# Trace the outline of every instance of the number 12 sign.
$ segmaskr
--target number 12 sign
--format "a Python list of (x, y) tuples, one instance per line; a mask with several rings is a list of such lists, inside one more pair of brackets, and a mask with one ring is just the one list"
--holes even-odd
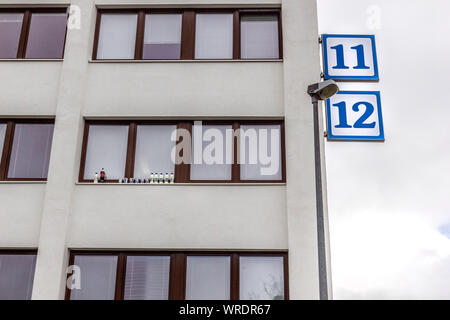
[(323, 45), (324, 79), (347, 80), (379, 80), (375, 42), (375, 35), (338, 35), (324, 34), (322, 37)]
[(326, 101), (327, 124), (328, 132), (328, 140), (359, 140), (384, 141), (384, 136), (380, 97), (380, 92), (376, 91), (340, 91)]

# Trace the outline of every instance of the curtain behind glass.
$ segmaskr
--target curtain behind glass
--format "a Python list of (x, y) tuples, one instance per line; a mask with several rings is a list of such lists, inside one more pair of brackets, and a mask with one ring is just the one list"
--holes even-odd
[(181, 38), (182, 16), (181, 14), (147, 14), (145, 21), (144, 46), (143, 49), (143, 59), (179, 59), (181, 51)]
[(26, 51), (26, 58), (44, 59), (57, 59), (62, 58), (63, 54), (66, 31), (67, 17), (67, 13), (33, 13), (31, 17), (30, 29), (28, 36), (28, 41)]
[(47, 178), (52, 142), (54, 124), (15, 124), (14, 137), (8, 173), (8, 178)]
[(100, 28), (97, 52), (97, 59), (134, 59), (136, 39), (137, 21), (137, 14), (101, 14), (101, 24)]
[(0, 13), (0, 59), (13, 59), (17, 58), (18, 48), (22, 25), (23, 17), (23, 13)]
[[(281, 125), (242, 125), (240, 135), (240, 156), (241, 160), (240, 171), (241, 180), (282, 180), (281, 133)], [(255, 157), (256, 161), (252, 161), (252, 157)]]
[(81, 285), (81, 289), (72, 289), (70, 297), (71, 300), (113, 300), (115, 296), (116, 275), (117, 263), (117, 256), (91, 256), (88, 255), (84, 256), (75, 256), (74, 265), (80, 267)]
[(196, 14), (195, 52), (195, 59), (232, 59), (233, 55), (233, 14)]
[[(193, 125), (192, 142), (192, 162), (190, 170), (190, 180), (231, 180), (232, 145), (232, 125), (205, 125), (201, 126)], [(203, 141), (207, 133), (211, 134), (211, 141)], [(215, 148), (211, 146), (215, 141)], [(210, 159), (209, 154), (212, 154), (213, 158)], [(215, 159), (217, 154), (217, 161), (210, 161)], [(193, 163), (198, 160), (201, 163)], [(222, 156), (220, 158), (219, 156), (221, 152)], [(203, 149), (199, 149), (201, 145)], [(197, 141), (199, 142), (197, 146)]]
[(175, 165), (171, 158), (171, 152), (174, 147), (176, 142), (171, 140), (171, 135), (176, 129), (176, 125), (137, 125), (136, 151), (135, 158), (134, 177), (139, 178), (149, 178), (151, 173), (174, 173)]
[(19, 255), (13, 254), (9, 255), (0, 255), (0, 300), (27, 300), (31, 299), (35, 267), (36, 259), (36, 255)]
[(96, 172), (99, 173), (103, 167), (106, 173), (106, 179), (118, 179), (124, 177), (128, 140), (128, 135), (129, 125), (89, 125), (89, 135), (86, 156), (84, 178), (89, 180), (93, 179)]
[(187, 259), (186, 282), (186, 300), (230, 300), (230, 257), (220, 256), (188, 256)]
[(240, 257), (240, 269), (239, 273), (240, 283), (240, 300), (280, 300), (284, 299), (284, 268), (283, 257)]
[(241, 59), (278, 59), (279, 57), (278, 20), (278, 17), (275, 15), (245, 15), (241, 17)]
[(169, 256), (128, 256), (127, 259), (124, 300), (167, 300), (169, 292), (170, 259)]

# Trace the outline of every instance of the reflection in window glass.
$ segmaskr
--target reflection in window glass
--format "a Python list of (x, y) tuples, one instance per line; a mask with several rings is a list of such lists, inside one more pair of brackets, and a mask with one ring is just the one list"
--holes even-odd
[(187, 259), (186, 282), (186, 300), (230, 300), (230, 257), (222, 256), (188, 256)]
[(79, 267), (80, 275), (79, 274), (81, 280), (79, 289), (73, 288), (71, 291), (70, 300), (113, 300), (115, 296), (116, 273), (117, 265), (117, 256), (93, 256), (85, 255), (87, 256), (78, 255), (80, 256), (75, 256), (74, 265)]
[(0, 158), (1, 160), (4, 144), (5, 135), (7, 126), (6, 124), (1, 124), (0, 122)]
[(245, 15), (241, 17), (241, 59), (278, 59), (279, 57), (278, 20), (277, 15)]
[(282, 180), (281, 131), (281, 125), (242, 125), (240, 128), (240, 156), (241, 180)]
[(102, 14), (101, 17), (99, 37), (98, 42), (97, 59), (134, 59), (136, 41), (137, 23), (137, 14)]
[(196, 21), (195, 44), (195, 59), (232, 59), (233, 55), (233, 14), (196, 14)]
[(134, 173), (135, 178), (149, 178), (151, 173), (174, 173), (175, 165), (171, 158), (171, 154), (172, 150), (175, 146), (176, 141), (171, 141), (171, 136), (176, 130), (176, 125), (137, 125), (136, 149)]
[(179, 59), (181, 51), (181, 36), (182, 14), (147, 14), (145, 21), (144, 46), (143, 49), (143, 59)]
[(62, 58), (63, 54), (66, 31), (67, 15), (66, 13), (33, 13), (31, 17), (30, 27), (29, 31), (25, 57), (27, 58), (44, 59), (55, 59)]
[(23, 18), (23, 13), (0, 13), (0, 59), (12, 59), (17, 57), (18, 50)]
[(36, 255), (4, 254), (0, 254), (0, 300), (27, 300), (31, 299), (36, 259)]
[(103, 167), (105, 170), (107, 180), (118, 179), (124, 177), (128, 140), (128, 135), (129, 125), (90, 125), (85, 164), (84, 178), (88, 180), (92, 180), (96, 172), (99, 174)]
[(54, 124), (15, 124), (13, 143), (8, 172), (8, 178), (47, 178), (52, 142)]
[(239, 273), (240, 281), (240, 300), (280, 300), (284, 299), (284, 276), (283, 257), (240, 257), (240, 269)]
[(167, 300), (169, 292), (170, 256), (127, 256), (126, 274), (124, 300)]
[(192, 136), (192, 162), (190, 170), (190, 176), (191, 180), (231, 180), (231, 166), (233, 157), (232, 150), (232, 125), (194, 125)]

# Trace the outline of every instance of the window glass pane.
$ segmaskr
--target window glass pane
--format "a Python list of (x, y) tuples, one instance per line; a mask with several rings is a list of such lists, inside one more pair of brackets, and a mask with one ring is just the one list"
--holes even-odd
[(280, 125), (242, 125), (240, 128), (240, 156), (241, 170), (240, 175), (242, 180), (282, 180), (281, 133), (281, 129)]
[(167, 300), (169, 292), (170, 256), (128, 256), (127, 259), (126, 274), (124, 300)]
[(31, 299), (32, 290), (36, 259), (36, 255), (2, 254), (0, 257), (0, 300), (27, 300)]
[(232, 150), (232, 125), (193, 125), (192, 136), (192, 162), (190, 172), (190, 176), (191, 180), (231, 180), (231, 166), (233, 157)]
[(240, 281), (240, 300), (280, 300), (284, 299), (284, 272), (283, 257), (240, 257), (240, 271), (239, 275)]
[(18, 50), (20, 36), (21, 32), (23, 17), (23, 13), (0, 13), (0, 58), (6, 59), (7, 58), (16, 58)]
[(197, 14), (196, 17), (195, 53), (195, 59), (232, 59), (233, 55), (233, 14)]
[(230, 257), (210, 256), (192, 257), (187, 257), (186, 286), (186, 300), (226, 300), (230, 299)]
[(129, 125), (90, 125), (86, 156), (84, 178), (88, 180), (93, 180), (96, 172), (99, 173), (104, 167), (106, 175), (106, 179), (112, 180), (124, 177), (128, 142), (128, 135)]
[(277, 15), (245, 15), (241, 17), (241, 59), (278, 59), (279, 57), (278, 20)]
[(181, 38), (182, 14), (147, 14), (145, 21), (144, 46), (143, 49), (143, 59), (179, 59), (181, 51)]
[(176, 141), (171, 141), (171, 134), (176, 131), (176, 125), (137, 125), (136, 152), (135, 159), (134, 176), (137, 178), (149, 178), (151, 173), (167, 173), (169, 174), (174, 173), (175, 167), (171, 157), (172, 150), (175, 146)]
[(5, 124), (1, 124), (0, 122), (0, 158), (1, 160), (4, 144), (4, 142), (6, 130), (7, 125)]
[(101, 14), (101, 23), (98, 42), (97, 59), (134, 59), (137, 27), (137, 14)]
[[(115, 296), (116, 273), (117, 265), (117, 256), (75, 256), (74, 263), (75, 266), (79, 267), (80, 289), (72, 288), (70, 296), (70, 300), (113, 300)], [(76, 275), (76, 270), (74, 274)]]
[(67, 15), (66, 13), (32, 13), (31, 20), (25, 57), (28, 58), (45, 58), (50, 59), (55, 58), (62, 58), (63, 54), (66, 31)]
[(8, 173), (8, 178), (47, 178), (52, 142), (54, 124), (15, 124), (14, 137)]

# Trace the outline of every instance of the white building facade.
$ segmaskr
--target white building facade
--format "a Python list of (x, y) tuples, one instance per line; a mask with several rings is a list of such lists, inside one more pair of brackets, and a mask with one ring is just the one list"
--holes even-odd
[[(312, 101), (306, 92), (307, 85), (320, 81), (320, 62), (316, 0), (3, 0), (0, 4), (0, 117), (0, 299), (310, 299), (331, 298), (327, 218), (325, 204), (325, 223), (326, 265), (319, 261)], [(280, 150), (277, 168), (266, 177), (253, 167), (234, 162), (209, 166), (170, 162), (171, 151), (180, 140), (181, 129), (192, 135), (192, 155), (196, 155), (194, 136), (213, 128), (214, 133), (251, 128), (275, 133), (269, 153)], [(236, 160), (238, 136), (223, 145), (224, 153), (233, 149), (231, 159)], [(106, 171), (106, 183), (94, 183), (94, 174)], [(72, 290), (67, 289), (67, 276), (72, 284)]]

